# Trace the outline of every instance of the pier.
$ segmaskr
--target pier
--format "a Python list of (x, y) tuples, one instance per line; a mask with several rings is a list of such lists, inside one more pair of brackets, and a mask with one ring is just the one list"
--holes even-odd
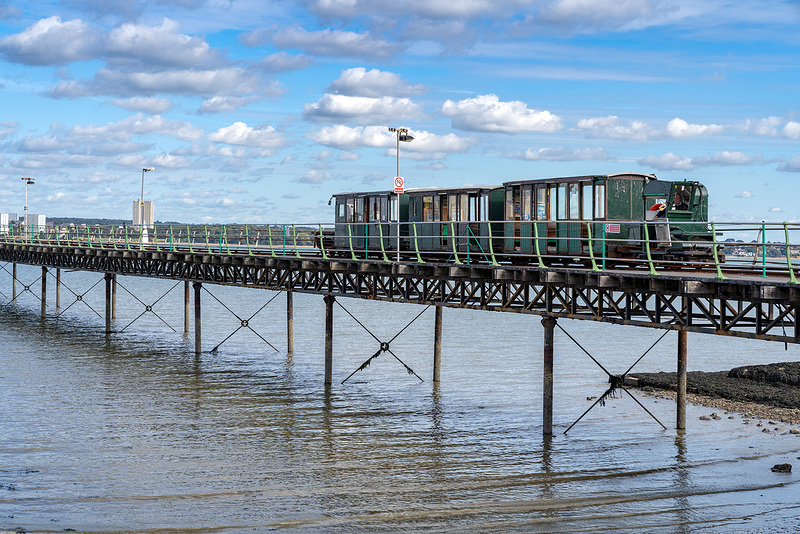
[[(473, 260), (470, 264), (455, 258), (424, 261), (414, 249), (400, 261), (390, 261), (385, 254), (356, 253), (353, 248), (336, 258), (319, 239), (320, 246), (298, 244), (298, 231), (276, 246), (273, 239), (252, 241), (248, 230), (231, 245), (232, 238), (220, 227), (212, 239), (207, 230), (202, 242), (176, 239), (173, 232), (145, 241), (98, 233), (30, 237), (7, 235), (0, 240), (0, 261), (11, 267), (14, 299), (17, 294), (16, 264), (41, 266), (41, 315), (47, 316), (47, 280), (55, 278), (57, 301), (60, 297), (61, 272), (75, 270), (99, 273), (105, 283), (105, 329), (110, 334), (116, 313), (116, 282), (119, 275), (183, 281), (184, 330), (189, 333), (193, 322), (195, 353), (202, 353), (202, 290), (205, 285), (224, 285), (281, 292), (286, 296), (287, 349), (293, 352), (293, 293), (319, 294), (325, 310), (325, 388), (332, 388), (334, 317), (339, 299), (355, 298), (435, 307), (432, 380), (440, 381), (443, 308), (458, 308), (537, 315), (543, 327), (543, 433), (549, 436), (553, 427), (553, 360), (558, 357), (553, 331), (563, 329), (557, 320), (564, 318), (678, 331), (676, 366), (678, 374), (677, 430), (685, 429), (686, 373), (689, 350), (686, 333), (691, 332), (800, 344), (800, 325), (797, 321), (800, 293), (791, 262), (788, 229), (781, 266), (752, 262), (748, 270), (742, 262), (722, 266), (720, 261), (695, 269), (659, 267), (649, 258), (616, 268), (599, 268), (600, 257), (585, 265), (547, 266), (541, 261), (528, 265)], [(625, 388), (626, 372), (616, 376), (594, 360), (609, 376), (610, 392)], [(391, 340), (379, 340), (378, 354), (391, 351)], [(593, 360), (590, 349), (564, 331)], [(248, 318), (240, 318), (242, 329), (249, 326)]]

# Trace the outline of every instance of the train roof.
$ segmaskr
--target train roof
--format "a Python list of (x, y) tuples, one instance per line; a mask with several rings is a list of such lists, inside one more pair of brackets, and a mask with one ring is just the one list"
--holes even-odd
[[(410, 195), (416, 195), (428, 193), (455, 193), (462, 192), (489, 191), (503, 188), (503, 185), (482, 185), (480, 186), (440, 187), (414, 188), (406, 188), (404, 193)], [(394, 195), (394, 190), (381, 190), (379, 191), (351, 192), (334, 193), (331, 197), (350, 196), (367, 196)]]
[(621, 178), (625, 177), (640, 178), (650, 181), (659, 180), (654, 174), (631, 172), (623, 172), (621, 173), (602, 174), (564, 177), (544, 178), (517, 180), (504, 182), (503, 186), (514, 185), (519, 185), (533, 183), (557, 183), (583, 181), (588, 181), (597, 178)]

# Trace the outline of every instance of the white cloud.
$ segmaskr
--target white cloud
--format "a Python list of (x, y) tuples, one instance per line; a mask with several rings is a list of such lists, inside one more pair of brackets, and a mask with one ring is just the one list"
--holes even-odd
[(242, 122), (236, 122), (230, 126), (221, 128), (215, 132), (208, 135), (209, 141), (235, 145), (239, 145), (272, 149), (276, 149), (285, 145), (286, 141), (281, 133), (277, 132), (272, 126), (264, 126), (250, 127)]
[(737, 198), (751, 198), (753, 197), (753, 193), (748, 191), (742, 191), (742, 192), (734, 196)]
[(749, 133), (760, 136), (774, 136), (778, 135), (778, 129), (784, 120), (778, 117), (772, 116), (763, 119), (755, 120), (747, 119), (744, 123), (740, 125), (740, 129)]
[(330, 172), (317, 170), (309, 170), (305, 175), (294, 180), (292, 180), (299, 183), (314, 184), (319, 184), (332, 179), (333, 177)]
[(661, 170), (670, 170), (689, 171), (694, 169), (695, 167), (690, 158), (677, 155), (673, 153), (669, 153), (659, 156), (651, 155), (637, 161), (639, 164), (649, 166)]
[(235, 111), (252, 103), (261, 100), (261, 98), (256, 96), (239, 97), (221, 96), (214, 96), (203, 101), (203, 102), (199, 110), (200, 113), (205, 113), (226, 112)]
[(498, 97), (493, 94), (457, 101), (447, 100), (440, 109), (442, 115), (451, 119), (452, 127), (468, 131), (498, 132), (507, 133), (538, 132), (547, 133), (557, 131), (563, 128), (561, 119), (548, 111), (541, 111), (529, 109), (525, 103), (519, 101), (505, 102), (500, 102)]
[(769, 211), (775, 213), (784, 211), (779, 207), (771, 207), (770, 206)]
[(343, 161), (358, 161), (361, 157), (359, 153), (353, 152), (341, 152), (337, 157), (338, 160)]
[(139, 111), (155, 115), (167, 112), (174, 107), (170, 99), (158, 97), (133, 97), (128, 99), (121, 99), (113, 100), (111, 103), (116, 106), (127, 110), (133, 112)]
[(421, 85), (413, 85), (405, 81), (396, 73), (374, 69), (368, 71), (362, 67), (344, 70), (339, 78), (332, 83), (326, 92), (349, 96), (378, 98), (390, 96), (399, 97), (405, 97), (423, 93), (426, 89)]
[(360, 97), (331, 94), (326, 94), (317, 102), (313, 104), (305, 104), (303, 114), (308, 119), (318, 121), (330, 120), (341, 121), (353, 120), (368, 121), (373, 123), (381, 121), (390, 121), (398, 117), (414, 118), (422, 114), (421, 107), (408, 98), (383, 97), (379, 98)]
[(59, 16), (52, 16), (45, 19), (41, 19), (20, 33), (4, 37), (0, 41), (0, 51), (9, 61), (33, 65), (61, 65), (92, 58), (98, 53), (99, 33), (90, 29), (88, 25), (79, 19), (63, 22)]
[(17, 122), (10, 120), (0, 122), (0, 140), (10, 135), (15, 134), (19, 127), (19, 125)]
[(800, 123), (794, 121), (790, 121), (785, 125), (781, 131), (781, 135), (790, 139), (796, 139), (800, 138)]
[(723, 132), (725, 127), (714, 124), (706, 125), (689, 124), (684, 119), (676, 118), (670, 121), (666, 128), (666, 135), (670, 137), (682, 138), (716, 134)]
[(598, 117), (579, 120), (576, 127), (577, 131), (582, 131), (591, 137), (605, 137), (620, 140), (629, 140), (642, 141), (646, 140), (651, 136), (658, 133), (646, 123), (639, 121), (630, 121), (626, 122), (615, 116), (607, 116), (605, 117)]
[(313, 64), (313, 60), (307, 56), (299, 55), (293, 56), (284, 51), (280, 51), (269, 55), (253, 66), (271, 74), (286, 72), (307, 68)]
[(723, 151), (716, 154), (692, 159), (693, 163), (697, 166), (707, 166), (711, 165), (720, 166), (729, 166), (748, 165), (761, 162), (762, 158), (757, 155), (753, 157), (741, 152), (735, 152)]
[[(325, 146), (350, 151), (360, 148), (384, 148), (389, 149), (388, 153), (395, 155), (396, 143), (396, 138), (394, 133), (388, 131), (386, 127), (375, 126), (359, 127), (349, 127), (341, 125), (336, 125), (319, 129), (311, 132), (308, 137), (315, 142)], [(426, 131), (411, 131), (414, 141), (402, 143), (401, 154), (405, 157), (412, 158), (415, 152), (423, 157), (442, 157), (447, 153), (460, 153), (465, 151), (474, 143), (471, 138), (460, 137), (452, 133), (443, 136), (432, 134)]]
[(273, 43), (280, 48), (295, 48), (303, 50), (311, 54), (322, 56), (380, 58), (390, 57), (400, 51), (400, 47), (383, 40), (373, 38), (369, 33), (358, 33), (347, 31), (327, 29), (311, 32), (296, 27), (277, 31), (273, 37)]
[(785, 162), (783, 162), (778, 166), (777, 170), (783, 172), (800, 172), (800, 155), (799, 157), (795, 157)]
[(640, 29), (648, 26), (661, 18), (665, 14), (679, 9), (673, 5), (649, 0), (555, 0), (546, 4), (541, 8), (538, 19), (545, 22), (582, 30), (588, 29), (594, 31), (605, 29)]
[(106, 40), (106, 55), (110, 63), (124, 63), (133, 60), (147, 65), (151, 68), (155, 66), (170, 66), (196, 68), (199, 64), (217, 60), (217, 55), (203, 39), (178, 33), (178, 23), (165, 17), (160, 26), (152, 27), (136, 24), (126, 23), (110, 31)]
[(562, 146), (557, 147), (545, 147), (537, 149), (528, 149), (523, 153), (516, 156), (516, 158), (533, 161), (579, 161), (590, 160), (605, 161), (609, 159), (609, 155), (605, 149), (600, 147), (595, 148), (573, 149)]

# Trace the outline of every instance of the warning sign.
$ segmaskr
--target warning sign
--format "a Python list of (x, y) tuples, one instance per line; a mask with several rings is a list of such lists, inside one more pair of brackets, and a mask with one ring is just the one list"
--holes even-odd
[(605, 224), (605, 232), (608, 233), (620, 233), (620, 224)]
[(399, 176), (394, 178), (394, 193), (398, 193), (399, 194), (404, 193), (404, 178)]

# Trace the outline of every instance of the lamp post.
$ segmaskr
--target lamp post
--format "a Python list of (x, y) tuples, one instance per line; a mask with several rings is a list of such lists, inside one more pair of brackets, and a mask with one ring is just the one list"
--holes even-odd
[[(415, 137), (409, 136), (407, 128), (395, 128), (391, 127), (387, 129), (391, 132), (395, 132), (396, 136), (396, 177), (400, 177), (399, 168), (399, 147), (401, 141), (406, 142), (412, 141)], [(396, 202), (397, 216), (397, 251), (396, 260), (400, 262), (400, 192), (397, 192)]]
[(141, 193), (139, 210), (140, 212), (140, 236), (144, 236), (144, 211), (145, 213), (144, 204), (144, 177), (146, 172), (154, 171), (155, 169), (154, 167), (142, 168), (142, 178)]
[(27, 216), (28, 218), (28, 185), (33, 185), (35, 182), (33, 178), (27, 177), (20, 178), (24, 181), (25, 185), (25, 194), (24, 217), (24, 225), (27, 234), (29, 227)]

